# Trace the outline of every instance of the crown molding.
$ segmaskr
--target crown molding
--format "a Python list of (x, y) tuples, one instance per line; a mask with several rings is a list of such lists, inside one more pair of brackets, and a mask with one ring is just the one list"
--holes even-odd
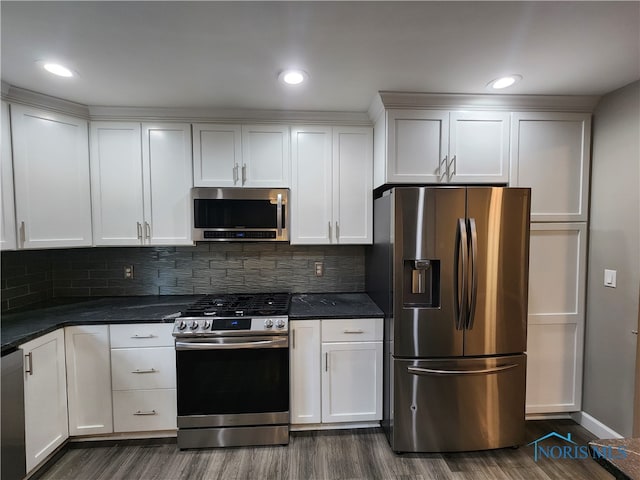
[[(11, 103), (15, 103), (38, 108), (44, 108), (51, 111), (83, 118), (89, 120), (89, 110), (87, 106), (82, 104), (17, 87), (2, 83), (2, 99)], [(7, 85), (7, 89), (5, 93), (5, 85)]]
[(440, 94), (413, 92), (379, 91), (368, 112), (371, 119), (375, 119), (375, 115), (380, 115), (379, 108), (409, 109), (484, 110), (524, 111), (552, 111), (592, 113), (600, 97), (596, 96), (571, 96), (537, 95), (455, 94)]

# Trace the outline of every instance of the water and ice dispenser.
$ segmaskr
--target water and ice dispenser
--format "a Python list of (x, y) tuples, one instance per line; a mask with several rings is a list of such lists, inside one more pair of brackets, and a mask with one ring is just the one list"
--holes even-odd
[(403, 302), (406, 307), (415, 308), (438, 308), (440, 305), (440, 261), (435, 259), (404, 259), (404, 281)]

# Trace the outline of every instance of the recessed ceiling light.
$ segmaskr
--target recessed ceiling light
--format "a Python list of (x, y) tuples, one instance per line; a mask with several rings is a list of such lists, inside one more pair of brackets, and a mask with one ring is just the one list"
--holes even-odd
[(309, 77), (307, 73), (301, 70), (285, 70), (279, 73), (278, 77), (281, 82), (287, 85), (299, 85), (305, 82)]
[(513, 74), (506, 76), (490, 81), (487, 87), (492, 90), (497, 90), (506, 88), (511, 86), (523, 79), (522, 75)]
[(39, 62), (45, 70), (52, 74), (63, 77), (71, 77), (75, 76), (74, 72), (68, 68), (62, 65), (56, 63), (50, 62)]

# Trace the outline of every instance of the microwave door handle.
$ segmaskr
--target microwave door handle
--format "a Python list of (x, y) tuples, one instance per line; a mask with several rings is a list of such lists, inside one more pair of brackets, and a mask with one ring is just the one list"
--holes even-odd
[(279, 239), (282, 235), (282, 231), (283, 227), (282, 222), (282, 194), (278, 193), (277, 196), (277, 234)]

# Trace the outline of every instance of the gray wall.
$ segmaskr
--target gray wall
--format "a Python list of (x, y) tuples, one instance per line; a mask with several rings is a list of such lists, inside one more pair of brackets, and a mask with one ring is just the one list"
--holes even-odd
[[(630, 333), (637, 328), (640, 279), (640, 81), (602, 97), (594, 113), (593, 132), (589, 261), (583, 403), (583, 411), (624, 436), (632, 435), (636, 346), (637, 336)], [(603, 287), (604, 268), (617, 270), (617, 289)]]
[[(212, 243), (199, 243), (196, 247), (125, 247), (3, 252), (1, 286), (2, 310), (7, 311), (52, 298), (102, 296), (264, 292), (286, 291), (291, 292), (358, 292), (364, 290), (364, 246), (292, 246), (287, 244), (265, 243)], [(125, 265), (134, 265), (134, 279), (125, 280), (123, 271)], [(324, 276), (315, 277), (314, 263), (318, 261), (324, 262)]]

